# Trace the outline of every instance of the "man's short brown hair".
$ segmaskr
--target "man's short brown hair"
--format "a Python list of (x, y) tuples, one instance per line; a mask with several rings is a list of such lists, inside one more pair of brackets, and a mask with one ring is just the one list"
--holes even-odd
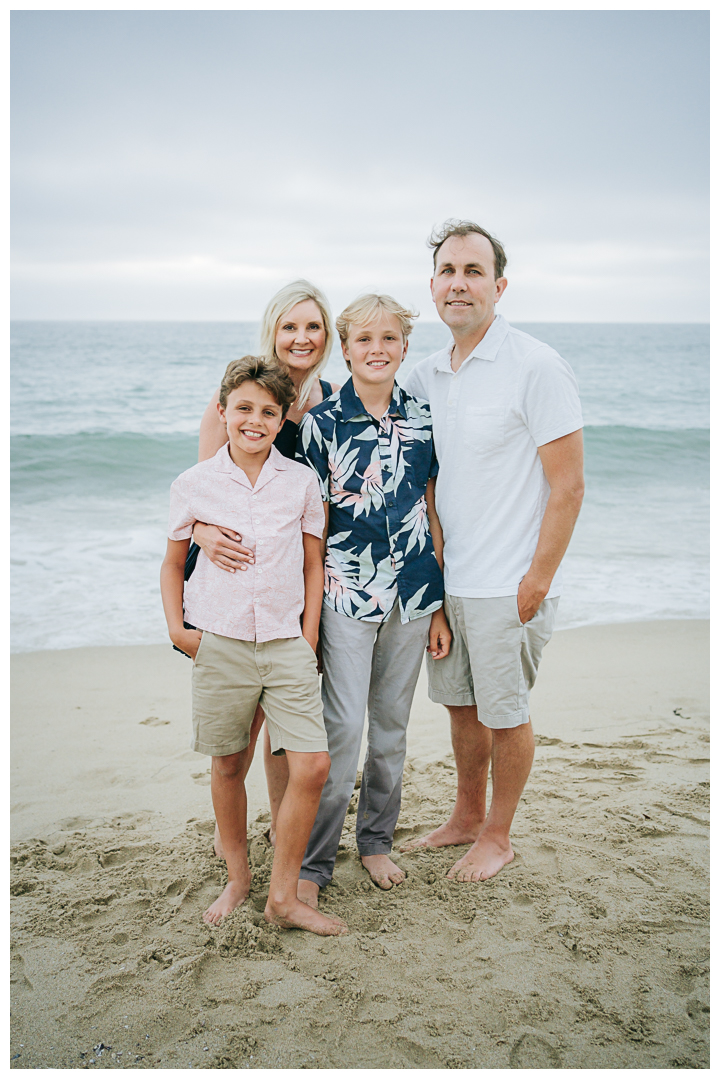
[(435, 228), (428, 239), (428, 245), (433, 251), (433, 259), (434, 271), (437, 267), (437, 254), (439, 249), (445, 241), (453, 237), (465, 237), (474, 233), (486, 237), (493, 248), (495, 269), (495, 280), (503, 276), (507, 261), (507, 257), (502, 243), (486, 230), (472, 221), (456, 219), (448, 219), (439, 227)]
[(283, 418), (297, 396), (297, 392), (287, 371), (275, 361), (260, 357), (248, 355), (233, 361), (228, 366), (221, 382), (219, 399), (221, 407), (226, 409), (228, 396), (246, 382), (254, 382), (268, 392), (281, 407)]

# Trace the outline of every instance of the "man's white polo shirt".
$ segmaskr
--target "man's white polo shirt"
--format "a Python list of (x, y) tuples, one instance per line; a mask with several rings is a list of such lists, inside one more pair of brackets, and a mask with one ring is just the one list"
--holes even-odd
[[(444, 535), (444, 573), (446, 593), (464, 597), (493, 597), (517, 594), (519, 583), (531, 564), (550, 490), (536, 448), (583, 427), (577, 382), (570, 365), (549, 346), (510, 325), (498, 315), (473, 353), (453, 373), (450, 361), (452, 344), (420, 362), (406, 380), (407, 392), (430, 403), (439, 468), (435, 500)], [(559, 568), (547, 596), (560, 595), (561, 572)]]

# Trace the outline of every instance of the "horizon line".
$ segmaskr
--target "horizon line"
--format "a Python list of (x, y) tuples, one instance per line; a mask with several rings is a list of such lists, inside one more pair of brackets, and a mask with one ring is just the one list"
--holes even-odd
[[(93, 318), (85, 317), (77, 318), (25, 317), (15, 318), (11, 317), (9, 321), (11, 325), (15, 323), (124, 323), (191, 324), (225, 324), (260, 323), (261, 317), (253, 319), (212, 319), (208, 318), (186, 319), (160, 318)], [(629, 320), (557, 319), (543, 319), (519, 318), (506, 321), (516, 324), (531, 323), (537, 325), (693, 325), (710, 325), (710, 319), (702, 320), (649, 320), (645, 319)], [(440, 319), (422, 319), (418, 318), (414, 324), (446, 326)]]

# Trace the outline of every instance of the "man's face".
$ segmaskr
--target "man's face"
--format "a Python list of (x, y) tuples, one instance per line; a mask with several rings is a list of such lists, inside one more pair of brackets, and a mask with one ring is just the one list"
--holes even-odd
[(445, 241), (437, 252), (436, 267), (431, 283), (431, 292), (439, 315), (452, 331), (467, 335), (484, 332), (493, 320), (495, 303), (499, 300), (507, 284), (506, 278), (495, 279), (494, 251), (487, 237), (472, 233), (465, 237), (452, 237)]

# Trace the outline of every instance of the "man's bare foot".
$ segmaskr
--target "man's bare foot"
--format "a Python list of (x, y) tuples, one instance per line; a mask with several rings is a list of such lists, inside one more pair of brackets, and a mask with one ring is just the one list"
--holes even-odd
[(225, 855), (220, 836), (219, 828), (216, 821), (215, 825), (214, 840), (214, 850), (216, 857), (223, 860), (225, 859)]
[(462, 882), (475, 882), (488, 879), (498, 873), (502, 868), (513, 860), (514, 854), (509, 842), (502, 843), (482, 833), (469, 850), (448, 872), (446, 876), (450, 879)]
[(314, 882), (310, 880), (300, 878), (298, 882), (297, 896), (300, 901), (315, 910), (318, 910), (319, 886)]
[(429, 848), (438, 848), (446, 846), (457, 846), (473, 842), (477, 839), (482, 823), (478, 823), (475, 828), (464, 826), (451, 819), (429, 834), (411, 840), (399, 846), (398, 851), (405, 852)]
[(375, 854), (377, 855), (361, 856), (361, 861), (374, 883), (383, 890), (388, 890), (405, 880), (405, 872), (399, 867), (385, 854)]
[(218, 926), (222, 920), (246, 900), (250, 889), (250, 879), (249, 874), (247, 880), (239, 881), (230, 881), (218, 898), (203, 914), (203, 921), (209, 925)]
[(344, 921), (326, 916), (296, 898), (281, 907), (274, 905), (268, 900), (264, 914), (266, 921), (283, 929), (290, 929), (299, 928), (323, 936), (338, 936), (347, 933), (348, 929), (347, 925)]

